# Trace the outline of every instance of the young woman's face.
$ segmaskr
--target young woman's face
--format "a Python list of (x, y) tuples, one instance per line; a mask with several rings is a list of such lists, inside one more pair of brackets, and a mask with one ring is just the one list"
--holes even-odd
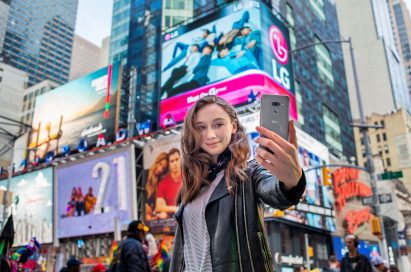
[(161, 160), (161, 161), (157, 163), (154, 174), (157, 176), (158, 176), (162, 175), (165, 171), (167, 167), (168, 162), (166, 161), (168, 160), (165, 159)]
[(198, 111), (194, 124), (196, 129), (201, 135), (201, 148), (207, 153), (212, 156), (213, 162), (216, 163), (219, 155), (227, 148), (231, 140), (232, 134), (236, 133), (237, 128), (235, 124), (231, 121), (230, 117), (223, 109), (223, 108), (216, 104), (207, 105)]

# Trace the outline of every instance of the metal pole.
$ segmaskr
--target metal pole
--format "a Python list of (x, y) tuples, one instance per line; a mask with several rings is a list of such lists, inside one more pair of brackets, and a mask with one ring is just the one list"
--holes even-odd
[(365, 126), (360, 128), (365, 148), (366, 160), (367, 164), (366, 167), (370, 175), (372, 191), (373, 193), (373, 208), (374, 212), (379, 219), (381, 224), (382, 236), (382, 244), (383, 248), (382, 250), (383, 256), (386, 260), (388, 257), (388, 250), (385, 236), (384, 223), (382, 217), (380, 217), (380, 209), (377, 197), (378, 193), (377, 184), (376, 185), (377, 178), (375, 172), (374, 164), (372, 157), (372, 153), (368, 136), (368, 129), (365, 125), (367, 124), (362, 105), (362, 101), (358, 79), (356, 65), (354, 55), (354, 50), (352, 45), (351, 36), (348, 40), (350, 51), (354, 81), (360, 118), (360, 123)]
[(311, 269), (310, 259), (309, 252), (309, 245), (308, 234), (306, 233), (304, 234), (305, 242), (305, 249), (307, 264), (307, 270), (310, 271)]

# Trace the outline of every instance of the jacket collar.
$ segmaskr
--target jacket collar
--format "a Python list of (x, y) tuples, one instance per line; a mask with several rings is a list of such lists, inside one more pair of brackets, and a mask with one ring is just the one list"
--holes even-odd
[(225, 176), (223, 176), (219, 182), (219, 183), (214, 191), (210, 197), (209, 202), (208, 200), (207, 206), (211, 203), (220, 199), (229, 194), (228, 188), (227, 188), (225, 180)]

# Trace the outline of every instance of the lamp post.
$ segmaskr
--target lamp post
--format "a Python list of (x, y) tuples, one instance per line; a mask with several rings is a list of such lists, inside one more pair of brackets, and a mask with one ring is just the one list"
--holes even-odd
[(374, 164), (372, 158), (372, 153), (369, 140), (368, 133), (368, 128), (383, 128), (383, 126), (377, 125), (368, 125), (364, 114), (360, 89), (359, 85), (357, 72), (354, 54), (354, 50), (352, 44), (351, 37), (346, 40), (326, 40), (319, 42), (313, 43), (288, 51), (289, 57), (296, 52), (318, 45), (329, 44), (337, 44), (348, 43), (349, 45), (350, 55), (355, 86), (359, 113), (360, 117), (360, 124), (356, 124), (352, 126), (359, 127), (361, 132), (364, 143), (365, 148), (366, 160), (366, 168), (370, 176), (373, 195), (373, 208), (375, 215), (379, 218), (381, 226), (382, 234), (382, 251), (385, 258), (388, 258), (388, 251), (385, 234), (384, 226), (382, 217), (380, 217), (380, 209), (377, 196), (377, 183), (376, 185), (377, 177), (375, 171)]

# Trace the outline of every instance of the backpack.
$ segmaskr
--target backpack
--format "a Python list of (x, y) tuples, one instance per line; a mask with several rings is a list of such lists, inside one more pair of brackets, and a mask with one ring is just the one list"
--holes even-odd
[(117, 249), (113, 252), (113, 257), (108, 269), (109, 272), (121, 272), (121, 256), (122, 248), (122, 244), (121, 242)]

